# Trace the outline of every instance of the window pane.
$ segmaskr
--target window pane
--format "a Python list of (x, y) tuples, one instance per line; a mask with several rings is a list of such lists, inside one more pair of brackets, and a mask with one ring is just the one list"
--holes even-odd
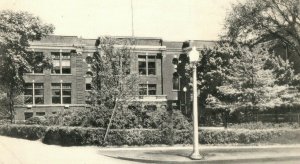
[(31, 95), (32, 97), (33, 94), (32, 89), (25, 89), (24, 91), (24, 95)]
[(33, 100), (32, 96), (25, 96), (24, 99), (24, 103), (27, 104), (33, 104)]
[(146, 56), (144, 55), (138, 55), (138, 61), (146, 61)]
[(150, 84), (149, 83), (148, 88), (149, 95), (156, 95), (156, 84)]
[(139, 91), (139, 95), (147, 95), (147, 89), (145, 88), (140, 88)]
[(52, 104), (60, 104), (60, 97), (52, 97)]
[(70, 61), (71, 60), (62, 60), (62, 67), (70, 67), (71, 66)]
[(44, 90), (42, 89), (35, 89), (35, 95), (44, 95)]
[(25, 86), (25, 88), (30, 89), (34, 88), (33, 87), (32, 83), (26, 83)]
[(173, 79), (173, 90), (179, 90), (179, 76), (174, 76)]
[(62, 74), (71, 74), (71, 68), (62, 68)]
[(60, 65), (60, 61), (58, 60), (53, 60), (53, 67), (59, 67)]
[(36, 112), (36, 116), (44, 116), (45, 114), (45, 112)]
[(57, 68), (56, 66), (54, 69), (53, 67), (52, 73), (56, 74), (60, 74), (60, 68), (59, 67)]
[(63, 104), (71, 104), (71, 97), (63, 97)]
[(91, 84), (86, 84), (86, 90), (91, 90), (92, 88)]
[(93, 60), (91, 56), (87, 56), (86, 59), (86, 63), (88, 64), (92, 64), (92, 62)]
[(155, 75), (156, 74), (156, 70), (154, 69), (148, 69), (148, 75)]
[(62, 58), (63, 60), (68, 59), (70, 59), (71, 55), (70, 57), (70, 53), (62, 53)]
[(60, 96), (60, 90), (52, 90), (52, 96)]
[(71, 95), (71, 90), (63, 90), (62, 93), (63, 91), (63, 95)]
[(69, 88), (70, 89), (71, 88), (71, 84), (69, 83), (63, 83), (62, 86), (62, 88)]
[(148, 68), (155, 68), (155, 62), (148, 62)]
[(43, 83), (35, 83), (35, 88), (43, 88)]
[(139, 87), (139, 94), (142, 95), (147, 95), (147, 84), (140, 84)]
[(30, 118), (33, 117), (33, 112), (26, 112), (24, 113), (25, 117), (25, 121), (26, 120)]
[(148, 56), (148, 61), (155, 62), (155, 56)]
[(59, 89), (60, 87), (60, 83), (52, 83), (52, 88)]
[(35, 97), (35, 104), (44, 104), (44, 98), (42, 97)]
[(59, 60), (60, 58), (60, 53), (58, 52), (51, 52), (51, 55), (54, 60)]

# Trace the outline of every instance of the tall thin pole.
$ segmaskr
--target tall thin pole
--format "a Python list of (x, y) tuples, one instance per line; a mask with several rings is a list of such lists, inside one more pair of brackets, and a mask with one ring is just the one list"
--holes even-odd
[(132, 37), (134, 37), (134, 26), (133, 13), (133, 4), (132, 0), (131, 1), (131, 16), (132, 30)]
[(197, 72), (197, 68), (196, 64), (194, 64), (193, 69), (193, 132), (194, 130), (193, 137), (193, 152), (190, 157), (193, 159), (202, 159), (202, 157), (199, 152), (199, 146), (198, 148), (199, 142), (198, 137), (198, 108), (197, 91), (197, 75), (196, 70)]

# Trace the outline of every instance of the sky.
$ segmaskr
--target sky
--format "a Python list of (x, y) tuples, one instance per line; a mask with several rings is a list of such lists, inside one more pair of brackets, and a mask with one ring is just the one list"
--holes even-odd
[[(230, 5), (238, 0), (132, 0), (133, 12), (133, 26), (134, 36), (151, 37), (160, 37), (164, 40), (174, 41), (195, 40), (217, 40), (223, 30), (225, 17), (230, 10)], [(7, 9), (18, 11), (27, 11), (41, 18), (43, 22), (52, 24), (56, 27), (54, 34), (59, 35), (75, 36), (92, 39), (102, 35), (121, 36), (132, 36), (132, 23), (131, 0), (41, 0), (0, 0), (0, 10)]]

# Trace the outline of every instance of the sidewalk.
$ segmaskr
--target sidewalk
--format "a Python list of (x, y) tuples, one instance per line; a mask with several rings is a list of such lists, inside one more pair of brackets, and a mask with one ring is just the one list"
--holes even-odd
[(212, 163), (255, 163), (271, 161), (296, 161), (300, 162), (300, 145), (279, 145), (257, 146), (214, 146), (200, 145), (200, 152), (204, 159), (197, 161), (189, 159), (189, 156), (192, 152), (192, 146), (186, 146), (164, 147), (147, 147), (119, 148), (103, 148), (98, 151), (99, 154), (114, 158), (119, 159), (130, 161), (146, 163)]

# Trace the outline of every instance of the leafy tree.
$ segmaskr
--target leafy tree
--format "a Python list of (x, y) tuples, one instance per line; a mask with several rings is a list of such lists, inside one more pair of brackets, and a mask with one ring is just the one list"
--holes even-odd
[(257, 111), (275, 107), (295, 101), (293, 98), (294, 94), (290, 94), (289, 89), (294, 81), (293, 70), (291, 65), (286, 66), (286, 63), (280, 65), (281, 58), (269, 53), (269, 52), (260, 48), (256, 48), (252, 50), (244, 47), (236, 47), (234, 51), (238, 52), (240, 54), (230, 59), (230, 66), (226, 68), (221, 84), (216, 87), (217, 93), (211, 93), (206, 100), (207, 104), (214, 109), (225, 109), (233, 111), (242, 109)]
[[(92, 82), (91, 101), (92, 109), (98, 115), (103, 118), (102, 120), (104, 125), (107, 125), (107, 131), (107, 133), (109, 129), (116, 110), (124, 105), (128, 104), (129, 101), (136, 98), (138, 92), (137, 88), (138, 80), (138, 75), (134, 73), (130, 72), (130, 63), (132, 52), (132, 48), (130, 48), (131, 40), (119, 40), (109, 37), (99, 37), (96, 43), (96, 46), (98, 49), (97, 53), (94, 53), (93, 60), (92, 69), (94, 74)], [(107, 124), (108, 120), (109, 120), (108, 126)], [(105, 139), (107, 135), (106, 132)]]
[(264, 42), (270, 42), (274, 45), (281, 43), (285, 43), (295, 51), (300, 57), (300, 37), (299, 33), (300, 27), (300, 1), (298, 0), (247, 0), (244, 2), (240, 2), (235, 5), (233, 5), (232, 10), (227, 16), (226, 20), (225, 27), (227, 31), (225, 39), (226, 38), (232, 41), (237, 41), (241, 43), (245, 43), (249, 45), (255, 45)]
[[(201, 105), (201, 109), (207, 109), (200, 112), (201, 115), (207, 113), (217, 113), (226, 114), (225, 111), (233, 111), (239, 109), (248, 109), (260, 110), (293, 102), (294, 101), (288, 91), (298, 80), (298, 76), (294, 74), (293, 66), (291, 63), (283, 61), (281, 57), (270, 53), (264, 48), (257, 46), (251, 49), (246, 46), (237, 45), (233, 45), (226, 43), (220, 43), (212, 48), (204, 48), (201, 52), (202, 57), (197, 66), (197, 70), (198, 88), (200, 88), (199, 104)], [(191, 77), (191, 68), (189, 64), (186, 67), (188, 77)], [(208, 115), (202, 118), (209, 119)], [(214, 109), (212, 111), (208, 109)]]
[(14, 12), (6, 10), (4, 11), (0, 11), (0, 72), (0, 84), (1, 90), (7, 94), (8, 103), (9, 109), (8, 107), (9, 116), (12, 122), (14, 119), (14, 100), (16, 96), (23, 92), (23, 83), (24, 85), (23, 73), (32, 71), (33, 68), (38, 65), (40, 66), (46, 63), (50, 63), (46, 60), (42, 61), (36, 61), (43, 59), (38, 57), (33, 53), (28, 51), (29, 41), (39, 40), (44, 36), (53, 32), (54, 28), (52, 25), (44, 24), (39, 18), (32, 15), (26, 12)]

